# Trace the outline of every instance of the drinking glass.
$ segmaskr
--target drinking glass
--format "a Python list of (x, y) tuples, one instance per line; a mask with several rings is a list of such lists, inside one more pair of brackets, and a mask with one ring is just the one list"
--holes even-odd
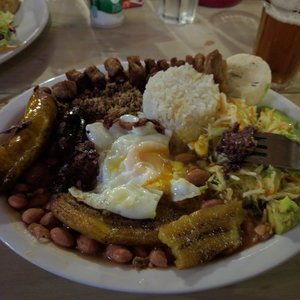
[(199, 5), (211, 7), (214, 7), (219, 8), (233, 6), (239, 3), (242, 0), (199, 0)]
[(264, 59), (270, 66), (272, 73), (273, 88), (280, 91), (288, 87), (292, 82), (300, 66), (300, 0), (293, 0), (289, 1), (283, 0), (265, 0), (263, 3), (263, 8), (259, 27), (257, 37), (254, 53)]
[(160, 17), (164, 22), (174, 24), (184, 24), (193, 23), (194, 20), (196, 15), (196, 12), (198, 4), (198, 0), (161, 0), (160, 3), (158, 13)]

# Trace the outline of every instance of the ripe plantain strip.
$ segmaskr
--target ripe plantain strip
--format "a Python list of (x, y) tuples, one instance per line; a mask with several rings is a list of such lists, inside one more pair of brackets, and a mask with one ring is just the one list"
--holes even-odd
[(37, 158), (49, 136), (57, 114), (57, 108), (55, 99), (52, 97), (50, 89), (37, 87), (30, 98), (23, 118), (20, 123), (27, 123), (28, 125), (15, 133), (8, 141), (8, 142), (0, 146), (0, 191), (4, 192), (10, 189), (22, 174), (33, 162)]
[(157, 215), (155, 219), (141, 220), (131, 220), (103, 210), (97, 210), (77, 201), (71, 194), (58, 194), (56, 198), (52, 202), (51, 209), (54, 215), (62, 222), (73, 229), (98, 241), (105, 244), (111, 243), (127, 245), (140, 245), (149, 246), (160, 245), (161, 242), (158, 238), (158, 230), (161, 225), (165, 224), (177, 219), (181, 216), (194, 211), (199, 208), (198, 201), (191, 202), (186, 207), (180, 208), (169, 201), (160, 203), (157, 211)]
[(240, 246), (242, 241), (240, 234), (240, 226), (244, 215), (241, 203), (236, 201), (226, 205), (220, 205), (209, 208), (201, 209), (189, 215), (183, 216), (177, 220), (163, 226), (159, 230), (158, 238), (170, 248), (176, 259), (175, 261), (176, 267), (180, 269), (192, 267), (208, 261), (212, 259), (217, 255), (229, 250), (233, 250)]

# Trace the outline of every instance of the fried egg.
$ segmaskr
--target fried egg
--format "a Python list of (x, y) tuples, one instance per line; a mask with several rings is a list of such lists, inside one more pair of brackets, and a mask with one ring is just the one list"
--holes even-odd
[(77, 200), (97, 209), (105, 209), (125, 217), (133, 219), (141, 219), (154, 218), (156, 214), (156, 208), (163, 194), (167, 195), (171, 201), (179, 201), (197, 196), (201, 194), (201, 189), (195, 186), (182, 177), (185, 173), (185, 167), (182, 163), (173, 161), (170, 156), (169, 149), (170, 136), (163, 134), (157, 132), (154, 126), (151, 122), (147, 122), (145, 126), (135, 127), (131, 130), (117, 129), (118, 125), (114, 125), (114, 128), (107, 129), (100, 123), (91, 124), (87, 126), (88, 136), (95, 144), (98, 150), (106, 153), (100, 164), (99, 183), (96, 189), (91, 192), (83, 192), (73, 187), (69, 191)]

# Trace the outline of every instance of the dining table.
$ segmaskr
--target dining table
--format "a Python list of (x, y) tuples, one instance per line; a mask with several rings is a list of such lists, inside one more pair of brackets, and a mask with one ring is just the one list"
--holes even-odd
[[(217, 48), (224, 57), (239, 53), (253, 53), (262, 7), (261, 0), (243, 0), (234, 6), (221, 8), (198, 6), (195, 19), (192, 24), (179, 25), (166, 23), (159, 18), (158, 11), (159, 1), (145, 0), (140, 6), (123, 9), (124, 21), (120, 26), (113, 28), (99, 28), (91, 25), (89, 3), (83, 0), (47, 0), (49, 18), (45, 27), (36, 39), (16, 55), (0, 64), (0, 108), (10, 102), (14, 97), (35, 86), (49, 79), (62, 74), (71, 69), (79, 70), (93, 64), (102, 65), (107, 57), (115, 57), (124, 62), (128, 56), (138, 55), (141, 60), (148, 58), (159, 59), (169, 59), (175, 57), (182, 60), (187, 55), (194, 55), (199, 52), (206, 55)], [(57, 276), (33, 264), (19, 256), (4, 243), (0, 243), (0, 300), (65, 299), (140, 299), (175, 300), (192, 299), (215, 300), (219, 299), (244, 300), (262, 299), (267, 300), (300, 300), (300, 292), (297, 287), (300, 282), (300, 252), (282, 263), (257, 275), (229, 285), (206, 290), (174, 294), (146, 294), (115, 291), (90, 286)], [(279, 92), (300, 107), (300, 74), (298, 73), (292, 85)]]

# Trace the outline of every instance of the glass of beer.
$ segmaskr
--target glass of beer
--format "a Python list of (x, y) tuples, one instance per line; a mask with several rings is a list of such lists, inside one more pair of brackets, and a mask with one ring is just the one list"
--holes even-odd
[(272, 76), (273, 88), (279, 90), (283, 89), (289, 86), (300, 66), (300, 0), (263, 0), (263, 9), (260, 23), (258, 31), (255, 49), (255, 54), (261, 57), (268, 62), (272, 71)]

